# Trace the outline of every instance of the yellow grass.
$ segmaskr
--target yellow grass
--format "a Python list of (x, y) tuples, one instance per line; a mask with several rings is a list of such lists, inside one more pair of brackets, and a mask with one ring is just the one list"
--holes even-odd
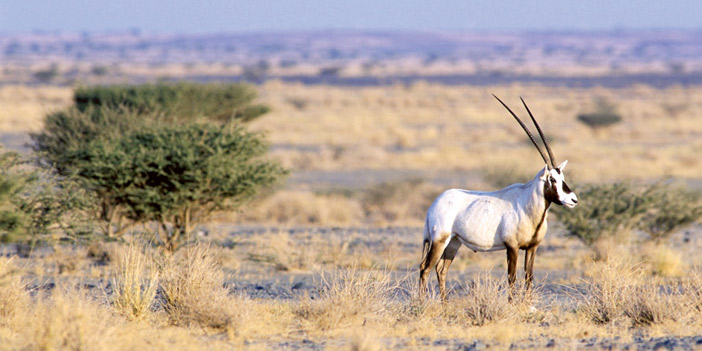
[(72, 92), (71, 88), (59, 87), (30, 87), (22, 86), (9, 85), (5, 86), (0, 86), (0, 118), (0, 131), (14, 133), (24, 133), (32, 131), (35, 132), (42, 128), (43, 118), (49, 112), (69, 106), (71, 102)]
[[(267, 131), (273, 143), (297, 146), (320, 145), (320, 150), (307, 152), (285, 149), (274, 152), (292, 169), (313, 169), (330, 170), (364, 168), (396, 168), (461, 170), (476, 171), (503, 163), (537, 171), (540, 161), (537, 154), (527, 142), (523, 133), (507, 113), (489, 94), (494, 92), (524, 116), (518, 97), (523, 95), (548, 135), (557, 158), (570, 160), (568, 172), (582, 181), (609, 181), (615, 179), (648, 179), (665, 176), (697, 177), (702, 169), (702, 163), (695, 156), (702, 146), (702, 141), (697, 137), (702, 130), (700, 88), (675, 87), (660, 89), (638, 86), (622, 89), (569, 89), (522, 85), (484, 87), (451, 87), (422, 83), (409, 86), (354, 88), (319, 86), (313, 87), (275, 82), (270, 82), (261, 87), (261, 99), (275, 107), (271, 114), (253, 123), (254, 128)], [(596, 134), (576, 119), (576, 114), (592, 110), (593, 99), (598, 95), (613, 101), (623, 117), (623, 122)], [(305, 101), (304, 108), (296, 108), (290, 101)], [(671, 114), (671, 103), (676, 107)]]
[[(619, 336), (624, 343), (635, 335), (694, 335), (702, 323), (699, 312), (702, 299), (702, 281), (698, 269), (667, 281), (654, 275), (644, 266), (613, 259), (591, 263), (583, 280), (573, 282), (588, 287), (582, 295), (573, 294), (573, 302), (559, 301), (544, 304), (543, 292), (538, 289), (528, 298), (519, 290), (513, 303), (508, 303), (505, 276), (486, 273), (473, 274), (465, 284), (463, 293), (450, 295), (448, 303), (441, 303), (436, 296), (421, 298), (417, 295), (416, 266), (406, 272), (397, 266), (367, 265), (355, 249), (340, 250), (335, 261), (325, 261), (324, 255), (308, 254), (308, 270), (320, 268), (324, 273), (315, 278), (322, 291), (314, 299), (304, 295), (292, 300), (254, 299), (231, 293), (225, 282), (245, 278), (239, 273), (227, 274), (218, 258), (227, 255), (239, 256), (242, 270), (252, 272), (258, 269), (255, 277), (265, 277), (272, 268), (257, 267), (260, 263), (246, 259), (246, 252), (264, 249), (242, 241), (232, 250), (219, 252), (210, 246), (200, 244), (184, 248), (172, 257), (164, 257), (138, 246), (124, 246), (119, 263), (101, 273), (101, 277), (113, 277), (118, 292), (110, 297), (62, 283), (31, 298), (22, 279), (32, 269), (19, 263), (43, 259), (3, 258), (0, 262), (0, 337), (5, 340), (0, 349), (57, 349), (74, 348), (91, 350), (128, 349), (147, 344), (154, 350), (207, 349), (268, 349), (280, 342), (325, 341), (330, 349), (382, 350), (404, 345), (421, 348), (425, 340), (482, 340), (498, 348), (507, 348), (513, 343), (532, 338), (556, 338), (567, 344), (583, 338)], [(162, 303), (150, 305), (149, 318), (135, 318), (114, 300), (125, 294), (147, 294), (149, 282), (135, 278), (148, 272), (144, 251), (161, 262), (159, 269), (164, 298)], [(288, 234), (269, 233), (245, 240), (281, 241), (288, 251), (269, 251), (270, 255), (285, 256), (301, 246), (289, 246), (301, 239)], [(61, 275), (71, 279), (87, 272), (92, 261), (88, 260), (70, 275)], [(309, 242), (309, 251), (325, 250), (323, 242)], [(142, 286), (141, 293), (124, 289), (129, 281)], [(680, 289), (664, 290), (679, 283)]]
[[(156, 279), (146, 257), (124, 248), (75, 248), (58, 246), (41, 257), (0, 259), (0, 349), (68, 349), (106, 350), (148, 347), (155, 350), (206, 349), (272, 349), (280, 342), (328, 342), (328, 349), (376, 350), (425, 347), (423, 339), (489, 340), (506, 349), (514, 342), (546, 336), (565, 339), (566, 347), (582, 338), (618, 336), (627, 341), (635, 335), (694, 335), (702, 325), (702, 281), (695, 265), (694, 248), (653, 248), (631, 254), (636, 267), (609, 259), (590, 263), (590, 254), (575, 250), (570, 239), (548, 237), (556, 252), (538, 252), (536, 263), (537, 275), (548, 269), (569, 271), (560, 284), (586, 286), (585, 295), (542, 305), (533, 313), (524, 302), (508, 304), (503, 290), (504, 279), (472, 274), (477, 270), (504, 269), (504, 253), (476, 255), (463, 248), (454, 262), (449, 282), (460, 272), (470, 277), (464, 293), (442, 304), (436, 298), (420, 299), (413, 297), (423, 214), (440, 187), (424, 182), (398, 181), (354, 191), (324, 192), (292, 185), (255, 203), (233, 219), (266, 226), (329, 225), (339, 226), (412, 225), (403, 237), (375, 238), (372, 245), (356, 245), (363, 233), (352, 232), (342, 237), (273, 230), (262, 234), (229, 236), (229, 232), (213, 234), (212, 242), (233, 240), (227, 248), (188, 247), (170, 258), (148, 251), (158, 262), (162, 303), (150, 303)], [(569, 183), (656, 179), (665, 176), (697, 179), (702, 172), (702, 118), (702, 88), (671, 87), (663, 90), (639, 86), (622, 89), (568, 89), (521, 85), (485, 87), (450, 87), (421, 83), (405, 86), (356, 88), (300, 85), (270, 82), (260, 87), (261, 100), (274, 108), (270, 114), (250, 124), (253, 129), (266, 132), (274, 148), (271, 155), (295, 172), (305, 170), (330, 171), (397, 169), (472, 173), (484, 178), (507, 171), (524, 178), (541, 168), (541, 161), (517, 125), (489, 94), (496, 93), (523, 116), (518, 97), (523, 95), (546, 132), (558, 160), (569, 159), (568, 174)], [(46, 112), (70, 104), (71, 88), (4, 86), (0, 88), (0, 131), (14, 133), (37, 131)], [(224, 282), (256, 281), (283, 274), (313, 276), (319, 281), (324, 270), (327, 284), (318, 299), (266, 300), (239, 296)], [(615, 103), (624, 121), (606, 130), (594, 132), (576, 120), (576, 114), (591, 110), (594, 96), (604, 97)], [(74, 287), (87, 278), (115, 282), (112, 296)], [(30, 295), (27, 286), (42, 285), (51, 278), (59, 282), (53, 290)], [(602, 247), (602, 259), (631, 247)], [(402, 245), (417, 245), (416, 253), (403, 252)], [(103, 256), (111, 262), (105, 266), (95, 263)], [(486, 178), (481, 186), (494, 186)]]
[[(260, 100), (273, 108), (271, 113), (250, 124), (252, 129), (265, 132), (274, 148), (271, 155), (293, 172), (308, 170), (342, 172), (351, 170), (412, 169), (439, 175), (443, 172), (463, 172), (481, 177), (486, 181), (454, 186), (492, 189), (495, 185), (488, 178), (498, 172), (513, 170), (515, 181), (526, 182), (541, 166), (541, 160), (520, 129), (508, 114), (489, 94), (495, 93), (526, 118), (518, 96), (523, 96), (541, 123), (558, 160), (569, 160), (567, 177), (575, 188), (582, 182), (603, 182), (627, 180), (652, 180), (670, 176), (695, 180), (702, 172), (699, 154), (702, 147), (702, 87), (673, 87), (662, 89), (640, 86), (618, 89), (590, 88), (556, 88), (518, 84), (486, 87), (445, 86), (420, 82), (408, 86), (354, 87), (308, 86), (271, 81), (259, 87)], [(251, 221), (270, 220), (284, 225), (318, 224), (352, 226), (360, 220), (374, 224), (417, 224), (415, 210), (395, 209), (395, 213), (383, 216), (369, 215), (359, 199), (337, 194), (318, 194), (312, 189), (290, 186), (245, 213)], [(68, 87), (30, 87), (14, 85), (0, 87), (0, 131), (19, 133), (39, 130), (45, 113), (70, 104), (72, 90)], [(576, 119), (578, 113), (591, 111), (598, 96), (611, 101), (622, 116), (622, 122), (602, 131), (594, 132)]]
[(119, 278), (113, 278), (112, 283), (114, 291), (112, 298), (113, 306), (129, 319), (136, 320), (140, 320), (146, 318), (151, 311), (152, 305), (154, 304), (158, 285), (158, 272), (155, 267), (154, 260), (144, 252), (146, 249), (133, 244), (127, 248), (126, 252), (118, 263), (118, 273)]
[[(272, 154), (293, 170), (405, 169), (452, 170), (479, 171), (504, 164), (536, 172), (541, 162), (520, 129), (489, 93), (497, 94), (523, 116), (518, 97), (523, 96), (541, 123), (559, 160), (570, 159), (568, 174), (580, 181), (606, 181), (628, 179), (651, 179), (669, 176), (696, 178), (702, 173), (702, 164), (697, 156), (702, 148), (702, 90), (695, 87), (674, 87), (659, 89), (642, 86), (618, 89), (590, 88), (553, 88), (518, 84), (488, 87), (444, 86), (419, 82), (409, 86), (370, 87), (360, 88), (298, 85), (273, 81), (260, 87), (260, 100), (273, 106), (273, 112), (251, 124), (253, 129), (266, 131), (273, 145), (286, 145)], [(0, 130), (8, 132), (37, 131), (46, 112), (70, 105), (72, 88), (4, 86), (0, 89)], [(591, 110), (595, 96), (613, 101), (624, 121), (602, 132), (593, 132), (575, 118), (577, 114)]]

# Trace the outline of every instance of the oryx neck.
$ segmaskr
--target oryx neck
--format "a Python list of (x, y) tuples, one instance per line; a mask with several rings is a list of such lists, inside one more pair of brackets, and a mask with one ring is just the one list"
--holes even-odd
[(526, 184), (527, 194), (525, 208), (530, 212), (536, 216), (541, 217), (545, 211), (547, 211), (550, 206), (551, 202), (550, 196), (547, 192), (547, 182), (542, 179), (540, 172), (536, 177)]

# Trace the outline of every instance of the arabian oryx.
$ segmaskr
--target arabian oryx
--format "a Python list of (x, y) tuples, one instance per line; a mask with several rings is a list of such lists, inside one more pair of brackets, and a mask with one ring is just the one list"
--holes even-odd
[(420, 264), (420, 291), (425, 292), (427, 287), (427, 278), (432, 268), (436, 267), (441, 299), (446, 299), (445, 281), (448, 269), (462, 243), (475, 252), (482, 251), (507, 250), (508, 282), (512, 292), (516, 278), (516, 268), (519, 249), (525, 250), (525, 277), (527, 289), (531, 287), (533, 279), (533, 266), (536, 249), (543, 239), (547, 230), (547, 218), (550, 205), (555, 204), (573, 208), (578, 202), (576, 194), (571, 191), (564, 181), (564, 170), (567, 160), (556, 167), (555, 159), (538, 124), (523, 99), (521, 99), (538, 132), (548, 153), (548, 158), (539, 146), (531, 132), (510, 108), (496, 96), (493, 95), (510, 113), (522, 127), (546, 163), (545, 167), (538, 172), (534, 178), (525, 184), (514, 184), (495, 192), (486, 192), (457, 189), (446, 190), (436, 198), (427, 213), (424, 231), (422, 260)]

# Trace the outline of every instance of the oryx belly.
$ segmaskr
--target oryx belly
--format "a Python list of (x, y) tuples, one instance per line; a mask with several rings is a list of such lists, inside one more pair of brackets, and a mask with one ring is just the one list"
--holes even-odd
[(476, 197), (466, 208), (458, 213), (453, 225), (453, 232), (464, 245), (475, 251), (492, 251), (505, 249), (504, 230), (504, 215), (505, 211), (503, 202), (490, 197)]

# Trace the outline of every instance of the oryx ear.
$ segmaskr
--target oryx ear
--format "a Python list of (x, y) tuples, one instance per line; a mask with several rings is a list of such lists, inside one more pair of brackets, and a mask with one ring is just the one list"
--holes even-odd
[(557, 168), (562, 171), (563, 171), (566, 166), (568, 162), (568, 160), (566, 160), (560, 164)]
[(550, 174), (548, 166), (549, 165), (545, 165), (543, 169), (540, 173), (541, 176), (539, 177), (543, 180), (549, 179), (548, 178)]

